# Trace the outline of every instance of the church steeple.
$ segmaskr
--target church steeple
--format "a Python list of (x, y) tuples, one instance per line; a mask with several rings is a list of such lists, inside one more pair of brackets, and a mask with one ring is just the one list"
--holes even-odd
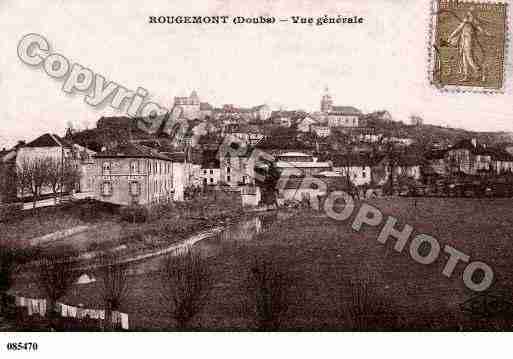
[(325, 88), (325, 93), (322, 97), (321, 102), (321, 112), (326, 113), (331, 111), (333, 104), (333, 102), (331, 96), (330, 96), (328, 87)]

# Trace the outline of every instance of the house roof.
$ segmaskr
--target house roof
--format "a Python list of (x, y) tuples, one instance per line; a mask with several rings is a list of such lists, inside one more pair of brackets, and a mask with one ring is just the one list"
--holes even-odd
[(332, 166), (330, 162), (302, 162), (282, 161), (276, 161), (276, 166), (280, 168), (299, 168), (297, 169), (306, 168), (331, 168)]
[(506, 161), (513, 162), (513, 157), (510, 153), (503, 149), (497, 148), (487, 148), (489, 149), (485, 149), (485, 152), (492, 157), (492, 159), (499, 161)]
[(361, 111), (354, 107), (350, 106), (332, 106), (330, 113), (331, 112), (342, 113), (348, 115), (361, 115), (362, 113)]
[(399, 156), (398, 161), (398, 165), (401, 166), (415, 166), (420, 165), (423, 163), (423, 159), (419, 156), (413, 155), (402, 155), (404, 156)]
[(341, 177), (341, 174), (339, 172), (331, 171), (324, 171), (319, 173), (315, 176), (322, 177)]
[(310, 155), (305, 153), (299, 152), (288, 152), (278, 155), (278, 157), (313, 157)]
[(432, 150), (428, 152), (423, 156), (428, 160), (437, 160), (445, 158), (446, 150)]
[(215, 155), (211, 156), (205, 156), (205, 154), (202, 158), (201, 164), (201, 168), (205, 168), (214, 169), (220, 168), (220, 164), (219, 157), (218, 159)]
[(67, 147), (72, 146), (70, 142), (61, 138), (58, 135), (47, 133), (43, 135), (30, 142), (23, 147)]
[(159, 159), (169, 161), (174, 161), (171, 157), (157, 151), (149, 147), (144, 146), (139, 144), (129, 143), (123, 143), (111, 149), (106, 150), (99, 153), (94, 156), (98, 158), (142, 158)]
[(464, 140), (461, 140), (447, 150), (454, 150), (465, 149), (476, 155), (486, 155), (487, 153), (486, 149), (482, 146), (478, 144), (474, 145), (471, 140), (466, 139), (462, 139)]

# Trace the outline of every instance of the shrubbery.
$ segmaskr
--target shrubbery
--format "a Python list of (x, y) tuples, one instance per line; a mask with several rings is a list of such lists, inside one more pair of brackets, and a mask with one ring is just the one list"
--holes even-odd
[(77, 217), (81, 220), (89, 222), (94, 221), (103, 220), (107, 216), (116, 214), (119, 210), (118, 206), (107, 203), (91, 200), (86, 199), (84, 200), (75, 201), (67, 203), (64, 203), (59, 206), (59, 209), (67, 213), (71, 213), (73, 215)]
[(21, 203), (9, 203), (11, 204), (0, 205), (0, 222), (8, 222), (21, 218), (22, 214), (23, 204)]
[(149, 220), (150, 216), (149, 210), (146, 207), (133, 205), (133, 206), (123, 207), (120, 211), (120, 216), (121, 220), (133, 223), (143, 223)]

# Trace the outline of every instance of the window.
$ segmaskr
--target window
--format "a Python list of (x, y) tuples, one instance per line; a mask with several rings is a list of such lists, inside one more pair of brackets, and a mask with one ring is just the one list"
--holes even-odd
[(362, 178), (366, 178), (366, 172), (365, 169), (362, 173)]
[(213, 174), (213, 169), (210, 169), (210, 174)]
[(140, 185), (137, 181), (134, 181), (130, 182), (130, 193), (132, 196), (136, 196), (140, 195)]
[(108, 181), (104, 182), (103, 181), (102, 188), (102, 195), (105, 196), (111, 196), (113, 192), (112, 183)]
[(111, 167), (111, 163), (109, 162), (103, 162), (103, 175), (110, 175)]
[(139, 165), (138, 161), (132, 161), (130, 164), (130, 172), (133, 173), (138, 173), (139, 171)]
[(227, 182), (230, 182), (231, 180), (230, 176), (227, 176)]
[(207, 170), (204, 170), (203, 173), (206, 174), (207, 174)]
[(227, 173), (230, 173), (231, 172), (231, 168), (229, 167), (227, 167)]
[(210, 183), (213, 183), (214, 181), (214, 179), (212, 178), (210, 178)]

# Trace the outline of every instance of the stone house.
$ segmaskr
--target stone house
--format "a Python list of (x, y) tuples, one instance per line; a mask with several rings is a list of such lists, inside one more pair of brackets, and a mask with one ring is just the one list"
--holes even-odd
[(346, 155), (341, 155), (333, 157), (333, 171), (343, 176), (347, 176), (350, 181), (356, 186), (367, 185), (371, 185), (372, 173), (372, 163), (371, 159), (367, 156), (363, 155), (357, 155), (350, 154)]
[(239, 155), (235, 156), (228, 153), (222, 158), (220, 158), (220, 177), (219, 182), (222, 184), (226, 184), (231, 187), (235, 187), (247, 185), (254, 185), (255, 181), (254, 162), (249, 155)]
[(327, 115), (327, 123), (329, 127), (350, 127), (355, 128), (359, 126), (359, 120), (361, 115), (362, 115), (361, 111), (351, 106), (332, 106), (330, 110)]
[(165, 202), (183, 200), (184, 183), (182, 164), (174, 162), (171, 158), (152, 149), (138, 144), (129, 143), (119, 145), (114, 148), (102, 151), (94, 156), (96, 165), (95, 186), (94, 190), (95, 198), (100, 201), (121, 205), (148, 205)]
[(276, 166), (284, 175), (303, 176), (313, 176), (321, 172), (332, 170), (332, 162), (320, 162), (311, 155), (300, 152), (287, 152), (276, 156), (277, 159)]
[[(92, 190), (93, 182), (93, 175), (92, 170), (94, 167), (92, 157), (96, 152), (62, 138), (54, 134), (47, 133), (24, 145), (19, 147), (16, 151), (16, 166), (18, 167), (27, 161), (29, 162), (38, 159), (50, 158), (60, 164), (71, 164), (79, 170), (81, 176), (79, 181), (75, 186), (74, 190), (80, 192), (87, 192)], [(50, 187), (43, 187), (41, 195), (53, 193)]]

